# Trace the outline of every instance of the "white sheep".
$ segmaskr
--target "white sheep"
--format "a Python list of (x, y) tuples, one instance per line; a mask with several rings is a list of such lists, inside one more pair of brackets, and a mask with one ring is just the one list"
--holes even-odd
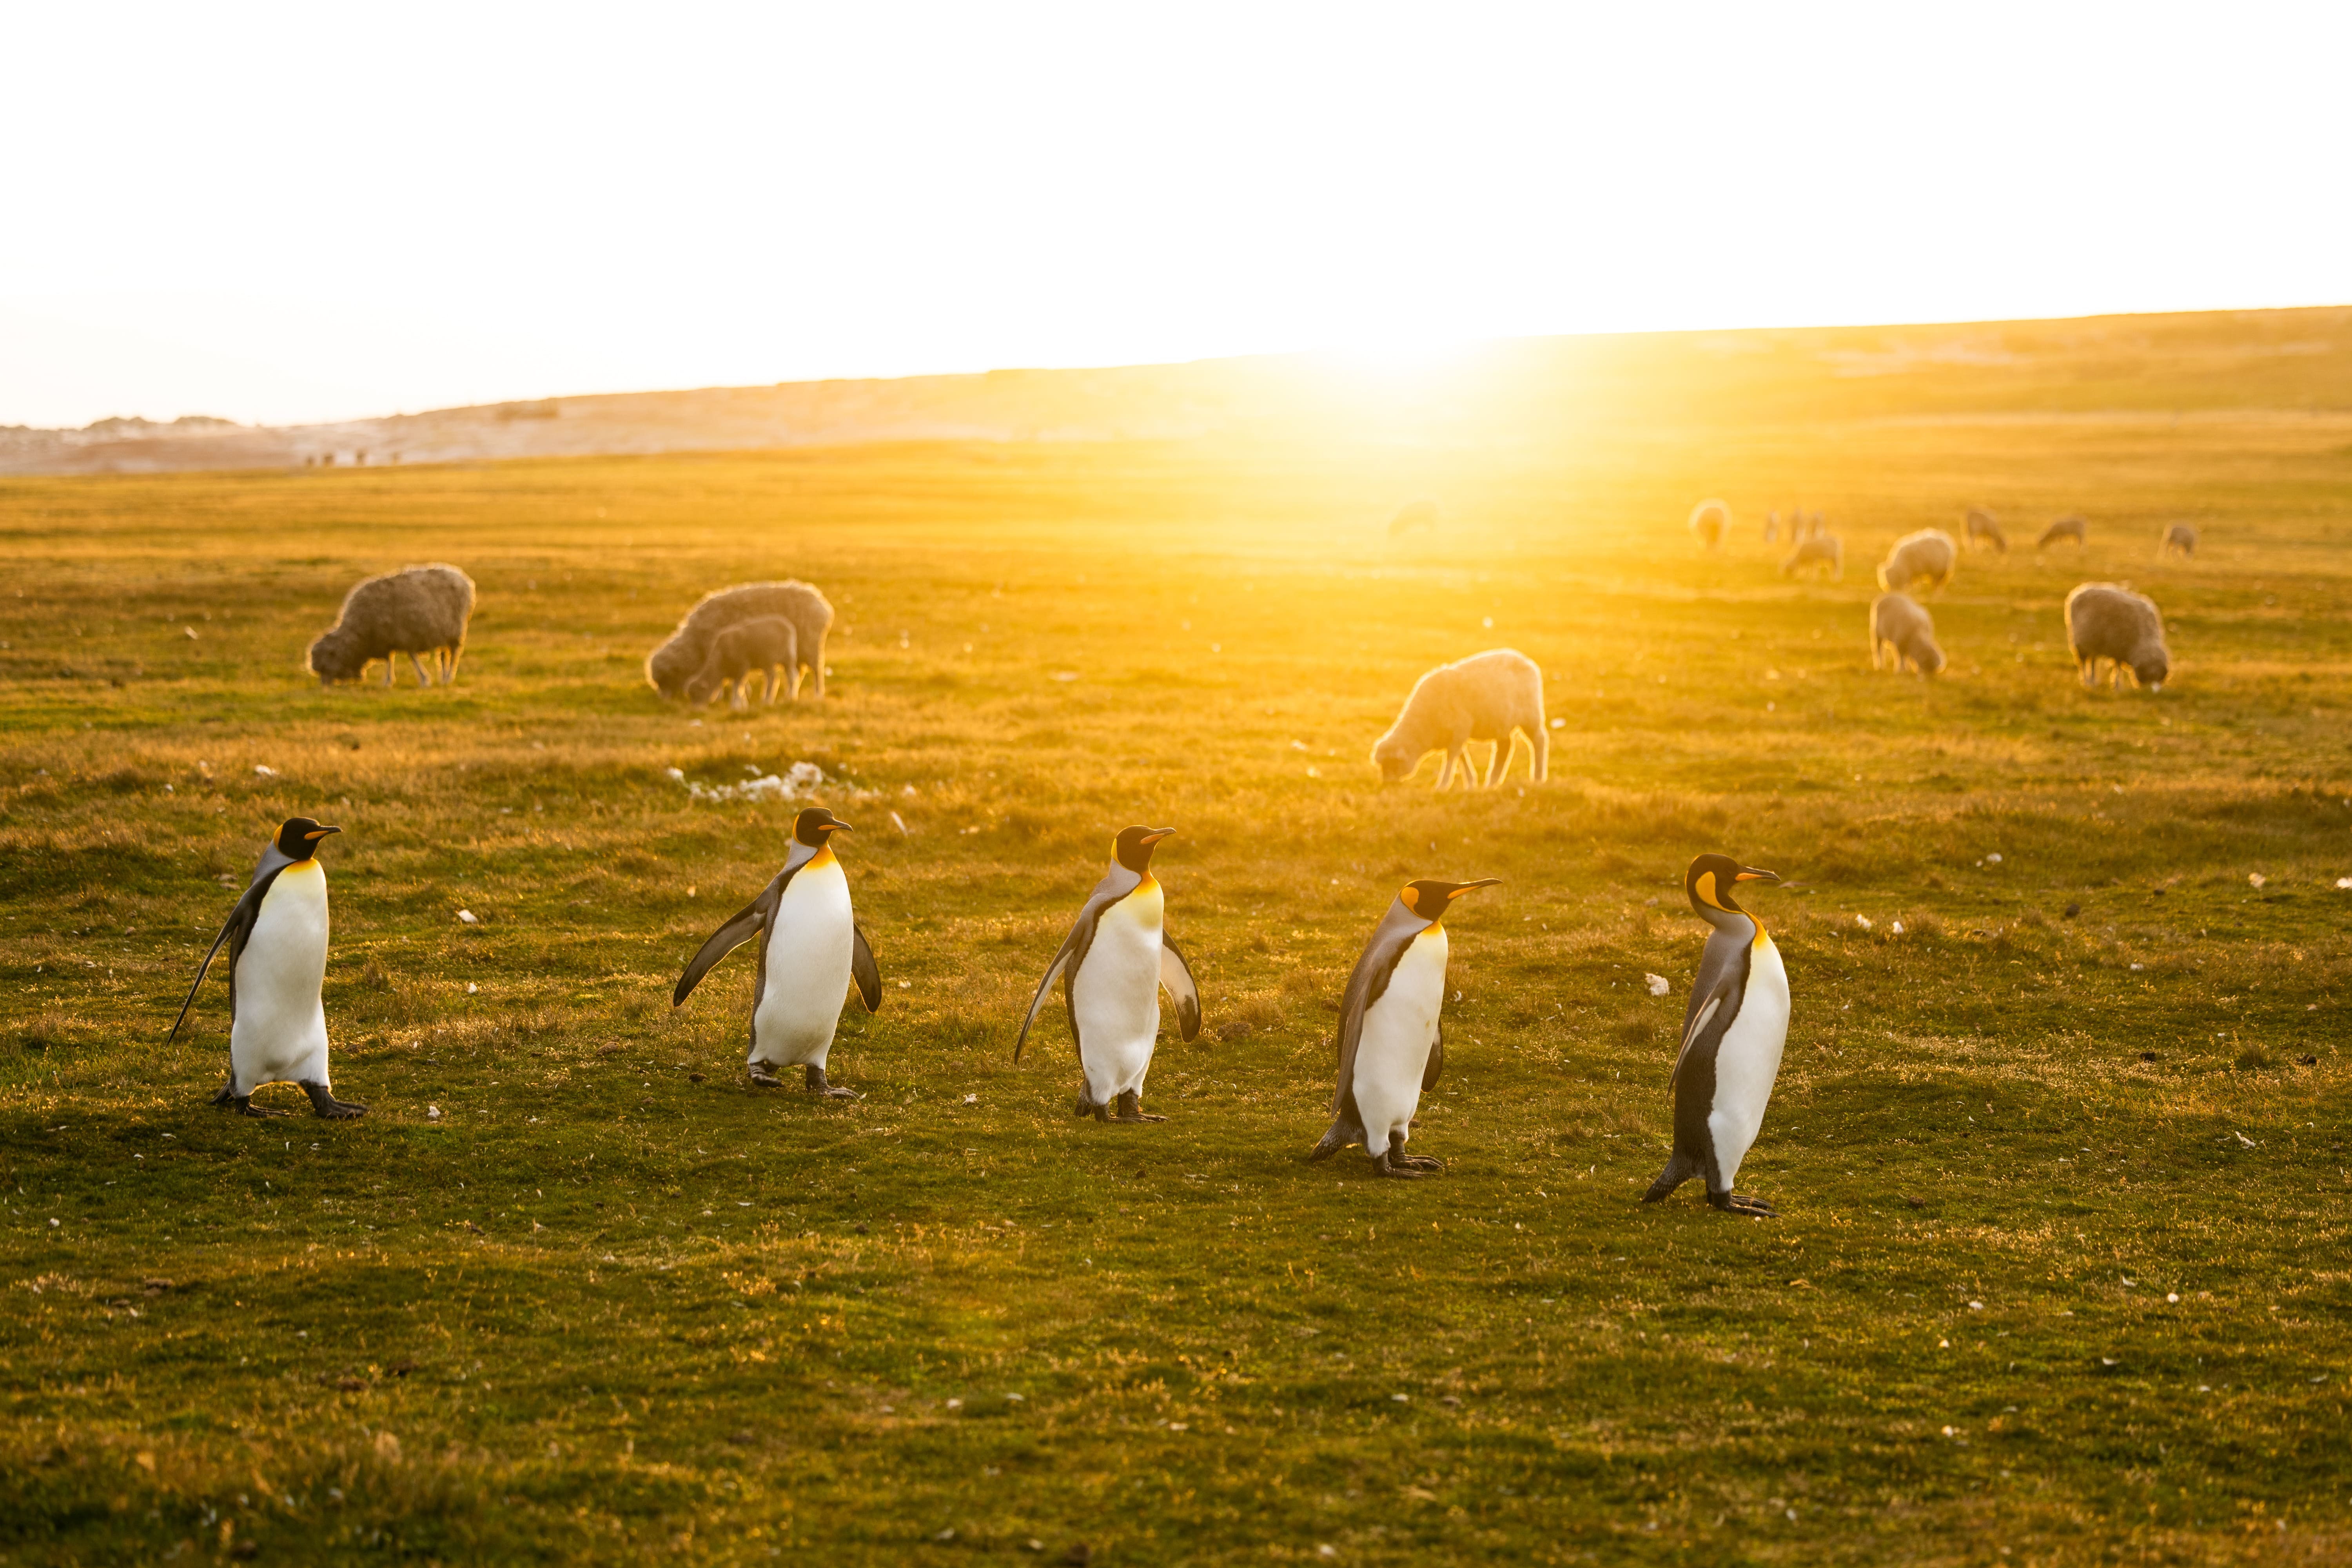
[[(464, 572), (449, 564), (433, 563), (362, 580), (348, 592), (336, 624), (314, 641), (308, 652), (306, 666), (325, 685), (362, 679), (367, 666), (379, 658), (385, 662), (387, 688), (394, 684), (397, 655), (407, 654), (423, 685), (453, 683), (476, 597), (475, 584)], [(428, 673), (419, 656), (429, 653), (435, 657), (434, 673)]]
[(1687, 525), (1708, 551), (1717, 550), (1732, 524), (1732, 514), (1727, 503), (1719, 500), (1710, 499), (1700, 502), (1691, 512)]
[(1792, 576), (1801, 571), (1826, 567), (1834, 580), (1843, 581), (1843, 542), (1833, 535), (1812, 534), (1800, 540), (1792, 552), (1783, 563), (1780, 569), (1784, 576)]
[(2009, 548), (2005, 534), (1994, 515), (1982, 509), (1973, 508), (1967, 512), (1964, 524), (1966, 539), (1971, 551), (1987, 546), (2005, 554)]
[(1924, 676), (1940, 673), (1946, 666), (1946, 658), (1935, 639), (1932, 620), (1927, 609), (1904, 593), (1885, 593), (1874, 599), (1870, 611), (1871, 658), (1873, 669), (1890, 668), (1899, 673), (1907, 663)]
[(2062, 540), (2070, 539), (2079, 548), (2084, 545), (2086, 541), (2086, 522), (2078, 515), (2063, 518), (2053, 522), (2037, 539), (2036, 549), (2040, 551)]
[(1388, 524), (1387, 531), (1390, 538), (1397, 539), (1411, 531), (1417, 530), (1434, 531), (1440, 521), (1440, 511), (1435, 502), (1426, 498), (1420, 498), (1408, 502), (1396, 512)]
[(1890, 592), (1909, 592), (1915, 584), (1924, 580), (1930, 593), (1948, 584), (1957, 565), (1958, 547), (1950, 535), (1942, 530), (1930, 528), (1915, 532), (1898, 540), (1876, 572), (1880, 587)]
[(1514, 650), (1496, 648), (1432, 669), (1419, 679), (1393, 725), (1373, 747), (1371, 756), (1386, 783), (1407, 779), (1430, 751), (1444, 753), (1435, 788), (1447, 789), (1457, 766), (1465, 787), (1475, 787), (1478, 780), (1466, 752), (1469, 742), (1494, 742), (1485, 778), (1488, 788), (1506, 777), (1516, 752), (1515, 734), (1524, 734), (1528, 742), (1533, 779), (1541, 783), (1549, 777), (1549, 738), (1545, 721), (1541, 671), (1534, 662)]
[(697, 707), (715, 699), (720, 690), (731, 689), (730, 708), (737, 712), (745, 710), (755, 679), (764, 681), (763, 704), (774, 704), (781, 689), (788, 700), (797, 700), (793, 689), (799, 666), (796, 633), (792, 622), (781, 616), (764, 616), (725, 626), (712, 640), (704, 665), (684, 688), (687, 702)]
[(2137, 682), (2158, 692), (2170, 672), (2170, 660), (2160, 613), (2151, 599), (2116, 584), (2084, 583), (2072, 591), (2064, 603), (2069, 641), (2086, 688), (2096, 689), (2101, 660), (2111, 663), (2113, 689), (2120, 691), (2124, 673), (2128, 669)]
[(2168, 528), (2160, 540), (2158, 559), (2176, 553), (2184, 558), (2193, 558), (2199, 541), (2197, 529), (2185, 523), (2174, 523)]
[[(682, 697), (687, 681), (706, 663), (711, 640), (725, 627), (750, 619), (778, 616), (793, 623), (799, 662), (810, 671), (812, 696), (824, 697), (825, 639), (834, 618), (833, 608), (817, 589), (803, 582), (788, 580), (739, 585), (706, 595), (680, 623), (673, 635), (648, 656), (646, 668), (649, 681), (664, 698)], [(799, 670), (789, 671), (786, 678), (798, 695)]]

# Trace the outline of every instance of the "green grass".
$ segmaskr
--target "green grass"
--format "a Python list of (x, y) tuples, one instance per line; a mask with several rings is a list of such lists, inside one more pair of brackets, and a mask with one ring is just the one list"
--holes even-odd
[[(1581, 442), (1562, 455), (1449, 448), (929, 447), (287, 475), (0, 482), (0, 1561), (808, 1561), (1247, 1562), (2011, 1563), (2341, 1561), (2349, 1552), (2345, 1023), (2352, 868), (2352, 417), (2326, 414), (1772, 422)], [(695, 805), (667, 769), (715, 784), (810, 760), (835, 778), (851, 883), (886, 975), (883, 1011), (846, 1015), (832, 1071), (866, 1098), (844, 1106), (742, 1083), (743, 957), (673, 1015), (667, 993), (692, 947), (772, 874), (790, 807)], [(1754, 900), (1784, 948), (1797, 1005), (1778, 1095), (1741, 1184), (1783, 1207), (1769, 1224), (1635, 1202), (1666, 1153), (1666, 1071), (1702, 928), (1681, 903), (1682, 866), (1717, 847), (1798, 883)], [(192, 969), (274, 824), (299, 810), (336, 821), (328, 1003), (339, 1092), (373, 1106), (364, 1122), (240, 1121), (205, 1108), (225, 1068), (225, 987), (207, 987), (192, 1033), (162, 1042)], [(1209, 1033), (1162, 1050), (1143, 1129), (1080, 1124), (1058, 1003), (1024, 1068), (1009, 1060), (1019, 1011), (1121, 825), (1175, 823), (1157, 863), (1205, 992)], [(1410, 876), (1504, 877), (1454, 915), (1449, 1065), (1415, 1142), (1452, 1168), (1418, 1184), (1302, 1161), (1327, 1121), (1335, 997), (1371, 922)], [(833, 700), (695, 726), (643, 688), (636, 663), (704, 587), (787, 572), (822, 584), (838, 606)], [(1470, 797), (1375, 787), (1367, 750), (1422, 668), (1505, 644), (1550, 672), (1553, 782)], [(355, 574), (433, 558), (466, 565), (483, 593), (459, 687), (320, 691), (296, 666)], [(1934, 611), (1954, 668), (1934, 686), (1866, 669), (1868, 566), (1892, 537), (1985, 500), (2020, 532), (2077, 507), (2094, 519), (2089, 550), (1970, 560)], [(2056, 606), (2076, 580), (2115, 577), (2155, 593), (2169, 615), (2178, 675), (2160, 698), (2075, 686)], [(1767, 505), (1824, 509), (1850, 547), (1843, 584), (1789, 585), (1753, 533)], [(1710, 492), (1742, 513), (1726, 557), (1700, 559), (1680, 522)], [(1454, 520), (1444, 536), (1391, 548), (1379, 523), (1424, 492)], [(2159, 524), (2186, 517), (2206, 531), (2193, 565), (2154, 562)]]

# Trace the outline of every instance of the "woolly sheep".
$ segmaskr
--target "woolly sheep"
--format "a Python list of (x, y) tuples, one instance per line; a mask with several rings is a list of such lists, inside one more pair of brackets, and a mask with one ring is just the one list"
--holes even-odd
[(1440, 520), (1439, 509), (1433, 500), (1423, 497), (1409, 502), (1400, 509), (1388, 524), (1387, 533), (1393, 540), (1417, 529), (1434, 531)]
[(2037, 551), (2047, 548), (2051, 544), (2063, 539), (2070, 539), (2079, 547), (2084, 545), (2086, 528), (2084, 520), (2079, 516), (2070, 516), (2054, 521), (2041, 534), (2036, 544)]
[(1898, 541), (1876, 571), (1880, 587), (1890, 592), (1908, 592), (1914, 584), (1924, 580), (1931, 593), (1949, 583), (1957, 564), (1958, 548), (1951, 535), (1939, 529), (1920, 530)]
[[(825, 639), (834, 617), (833, 608), (817, 589), (804, 583), (789, 580), (738, 585), (711, 593), (697, 604), (668, 639), (650, 654), (645, 666), (649, 681), (664, 698), (681, 698), (688, 680), (701, 668), (709, 656), (710, 641), (726, 626), (751, 619), (779, 616), (793, 624), (799, 663), (809, 670), (812, 695), (821, 700), (824, 694)], [(787, 670), (786, 682), (797, 696), (801, 670)]]
[(792, 700), (792, 688), (798, 672), (797, 637), (792, 622), (781, 616), (767, 616), (739, 622), (723, 629), (711, 639), (709, 652), (701, 668), (687, 683), (684, 693), (688, 704), (699, 706), (716, 698), (720, 690), (731, 689), (730, 707), (739, 713), (746, 709), (754, 678), (764, 681), (763, 704), (774, 704), (780, 689)]
[(1457, 765), (1465, 787), (1476, 787), (1477, 776), (1466, 753), (1469, 742), (1494, 742), (1485, 782), (1490, 788), (1507, 774), (1516, 752), (1515, 731), (1528, 738), (1533, 780), (1543, 783), (1549, 777), (1549, 738), (1545, 724), (1541, 671), (1534, 662), (1514, 650), (1496, 648), (1429, 670), (1417, 681), (1396, 721), (1373, 747), (1371, 757), (1386, 783), (1405, 780), (1431, 750), (1444, 752), (1435, 788), (1447, 789)]
[(1932, 620), (1927, 609), (1904, 593), (1885, 593), (1874, 599), (1870, 611), (1871, 658), (1873, 669), (1890, 668), (1899, 673), (1906, 662), (1922, 675), (1933, 676), (1946, 668), (1946, 657), (1935, 640)]
[[(336, 624), (310, 645), (305, 665), (324, 685), (362, 679), (369, 663), (380, 658), (385, 662), (387, 687), (393, 686), (398, 654), (409, 657), (422, 685), (453, 683), (476, 597), (475, 584), (464, 572), (449, 564), (431, 563), (362, 580), (348, 592)], [(434, 673), (428, 673), (419, 655), (434, 654)]]
[(1727, 504), (1721, 500), (1709, 499), (1699, 503), (1689, 515), (1688, 526), (1708, 551), (1718, 549), (1732, 522), (1732, 516)]
[(2199, 540), (2198, 532), (2192, 526), (2183, 523), (2176, 523), (2169, 526), (2162, 537), (2159, 546), (2159, 559), (2176, 552), (2184, 557), (2193, 557)]
[(1965, 531), (1967, 542), (1971, 550), (1979, 549), (1979, 541), (2000, 553), (2006, 553), (2009, 548), (2005, 534), (1993, 514), (1981, 509), (1969, 509), (1965, 519)]
[(2069, 640), (2086, 688), (2096, 689), (2101, 660), (2111, 663), (2113, 688), (2119, 692), (2123, 675), (2127, 668), (2137, 682), (2159, 692), (2171, 669), (2160, 612), (2151, 600), (2119, 584), (2086, 583), (2074, 588), (2064, 602)]
[(1780, 567), (1783, 576), (1793, 576), (1798, 571), (1827, 567), (1833, 580), (1843, 580), (1843, 544), (1834, 535), (1818, 534), (1803, 538)]

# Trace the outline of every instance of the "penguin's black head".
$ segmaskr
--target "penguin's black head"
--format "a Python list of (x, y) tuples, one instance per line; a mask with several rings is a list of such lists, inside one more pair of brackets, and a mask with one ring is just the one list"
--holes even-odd
[(1157, 843), (1174, 833), (1174, 828), (1151, 828), (1141, 826), (1130, 826), (1121, 831), (1115, 839), (1115, 858), (1119, 865), (1140, 875), (1149, 870), (1153, 849)]
[(800, 812), (795, 820), (793, 837), (799, 843), (814, 848), (824, 847), (835, 831), (852, 830), (849, 825), (835, 816), (828, 809), (812, 806)]
[(298, 863), (313, 858), (320, 842), (325, 837), (341, 831), (339, 826), (324, 826), (307, 816), (296, 816), (283, 823), (275, 839), (276, 848)]
[(1733, 896), (1733, 884), (1754, 879), (1775, 884), (1781, 879), (1776, 872), (1742, 866), (1726, 855), (1709, 853), (1696, 857), (1686, 873), (1686, 893), (1694, 909), (1704, 916), (1710, 910), (1744, 913)]
[(1419, 879), (1407, 885), (1399, 894), (1400, 900), (1414, 914), (1433, 923), (1442, 920), (1453, 900), (1478, 889), (1500, 884), (1501, 879), (1488, 878), (1467, 882), (1454, 882), (1433, 879)]

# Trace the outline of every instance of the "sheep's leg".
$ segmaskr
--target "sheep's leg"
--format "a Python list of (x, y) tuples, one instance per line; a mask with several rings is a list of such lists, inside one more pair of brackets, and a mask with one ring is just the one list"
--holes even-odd
[(1498, 774), (1507, 774), (1510, 741), (1507, 736), (1494, 742), (1486, 764), (1483, 788), (1493, 789), (1498, 782)]
[(817, 647), (814, 651), (814, 656), (806, 661), (812, 684), (812, 698), (821, 700), (824, 695), (824, 643), (821, 637)]
[(1549, 732), (1547, 725), (1538, 713), (1537, 727), (1530, 736), (1530, 747), (1535, 771), (1535, 783), (1549, 783)]
[(460, 641), (451, 644), (447, 651), (447, 661), (446, 682), (453, 684), (462, 655), (463, 643), (461, 637)]
[(730, 710), (739, 713), (747, 712), (749, 705), (747, 694), (752, 677), (747, 672), (734, 682), (730, 702)]
[(396, 670), (396, 654), (387, 653), (384, 657), (386, 670), (386, 679), (385, 684), (388, 689), (394, 688)]
[(417, 653), (412, 651), (408, 655), (413, 667), (416, 671), (419, 686), (428, 688), (436, 684), (435, 678), (426, 671), (421, 658)]

